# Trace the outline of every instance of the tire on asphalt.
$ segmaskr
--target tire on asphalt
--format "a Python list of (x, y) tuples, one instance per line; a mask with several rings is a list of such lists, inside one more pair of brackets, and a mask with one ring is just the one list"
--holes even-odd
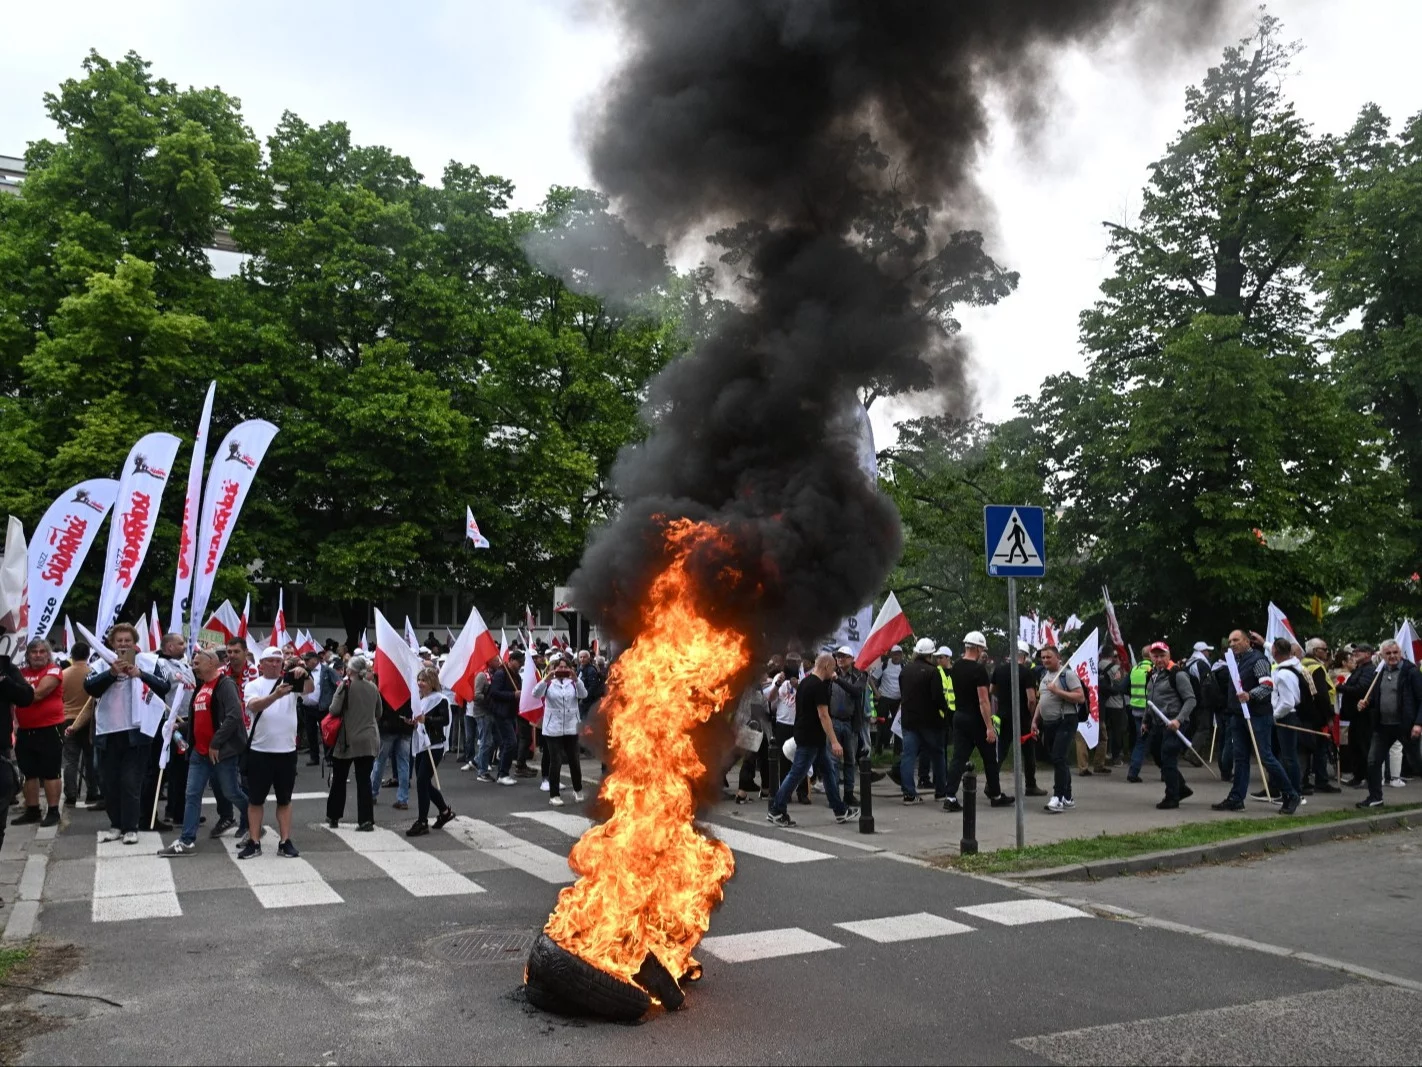
[(564, 1015), (592, 1016), (619, 1022), (630, 1022), (641, 1018), (651, 1006), (651, 999), (645, 991), (597, 968), (560, 947), (542, 932), (531, 950), (527, 968), (526, 995), (529, 1003), (543, 1010)]

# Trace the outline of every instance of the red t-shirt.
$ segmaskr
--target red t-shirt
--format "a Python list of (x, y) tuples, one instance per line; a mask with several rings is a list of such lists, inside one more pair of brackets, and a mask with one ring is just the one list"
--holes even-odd
[(22, 677), (33, 687), (37, 687), (43, 679), (51, 677), (60, 682), (48, 696), (34, 701), (30, 706), (15, 709), (18, 728), (25, 729), (62, 725), (65, 721), (61, 668), (56, 663), (44, 668), (34, 669), (27, 667), (21, 668)]
[(194, 695), (190, 712), (194, 746), (201, 755), (208, 756), (210, 743), (215, 731), (210, 708), (211, 697), (219, 678), (214, 678), (198, 687)]

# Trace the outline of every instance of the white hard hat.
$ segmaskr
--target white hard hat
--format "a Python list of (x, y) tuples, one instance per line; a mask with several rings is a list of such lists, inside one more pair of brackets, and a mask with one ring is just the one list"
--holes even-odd
[(786, 760), (793, 761), (797, 749), (797, 745), (793, 736), (785, 741), (782, 747), (782, 752)]
[(971, 631), (965, 635), (963, 642), (965, 646), (974, 646), (986, 649), (987, 645), (986, 640), (981, 632), (977, 631)]
[(945, 645), (939, 647), (936, 652), (936, 655), (940, 657), (947, 657), (951, 658), (953, 655), (952, 649)]
[(1030, 654), (1030, 646), (1025, 640), (1018, 640), (1017, 645), (1018, 650), (1022, 655)]
[(929, 655), (933, 654), (935, 650), (935, 646), (930, 638), (925, 637), (919, 639), (914, 646), (914, 655)]

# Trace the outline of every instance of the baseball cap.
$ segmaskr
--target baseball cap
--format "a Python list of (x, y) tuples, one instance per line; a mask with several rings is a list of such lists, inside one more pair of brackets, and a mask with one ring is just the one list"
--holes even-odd
[(846, 645), (843, 645), (835, 650), (834, 654), (838, 656), (853, 656), (854, 654), (850, 647)]
[(978, 631), (971, 631), (965, 635), (963, 642), (965, 646), (974, 646), (982, 648), (987, 648), (987, 643), (982, 633)]
[(936, 652), (936, 655), (941, 657), (944, 656), (952, 658), (953, 654), (952, 649), (945, 645), (939, 647)]
[(915, 655), (933, 654), (935, 650), (935, 646), (930, 638), (925, 637), (918, 640), (914, 646), (914, 651)]
[(1193, 650), (1197, 652), (1206, 652), (1210, 651), (1212, 646), (1203, 641), (1198, 641), (1193, 645)]
[(1163, 652), (1169, 654), (1170, 650), (1167, 644), (1162, 641), (1157, 641), (1147, 646), (1146, 653)]
[(279, 649), (275, 647), (268, 647), (259, 655), (259, 660), (263, 660), (271, 658), (284, 659), (284, 653)]

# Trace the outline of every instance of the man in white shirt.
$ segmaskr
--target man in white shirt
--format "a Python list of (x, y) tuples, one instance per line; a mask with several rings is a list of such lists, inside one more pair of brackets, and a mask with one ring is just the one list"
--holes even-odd
[(246, 768), (249, 803), (249, 837), (238, 853), (238, 859), (248, 859), (261, 854), (264, 805), (269, 792), (275, 792), (279, 835), (278, 855), (294, 859), (300, 854), (290, 840), (291, 818), (291, 801), (297, 770), (298, 695), (312, 692), (312, 678), (297, 661), (286, 668), (281, 650), (273, 647), (264, 650), (259, 661), (259, 676), (247, 684), (245, 691), (247, 714), (250, 720)]
[[(875, 710), (878, 722), (875, 740), (875, 751), (882, 751), (890, 745), (892, 722), (899, 709), (901, 700), (900, 677), (904, 664), (902, 648), (895, 646), (889, 654), (887, 662), (881, 661), (869, 670), (870, 683), (875, 697)], [(895, 750), (899, 744), (895, 738)]]
[(1301, 772), (1298, 759), (1298, 731), (1286, 727), (1301, 725), (1299, 711), (1306, 694), (1312, 700), (1312, 690), (1289, 638), (1277, 638), (1272, 645), (1274, 659), (1272, 705), (1275, 723), (1285, 725), (1276, 731), (1279, 761), (1283, 766), (1293, 793), (1298, 794), (1301, 789)]

